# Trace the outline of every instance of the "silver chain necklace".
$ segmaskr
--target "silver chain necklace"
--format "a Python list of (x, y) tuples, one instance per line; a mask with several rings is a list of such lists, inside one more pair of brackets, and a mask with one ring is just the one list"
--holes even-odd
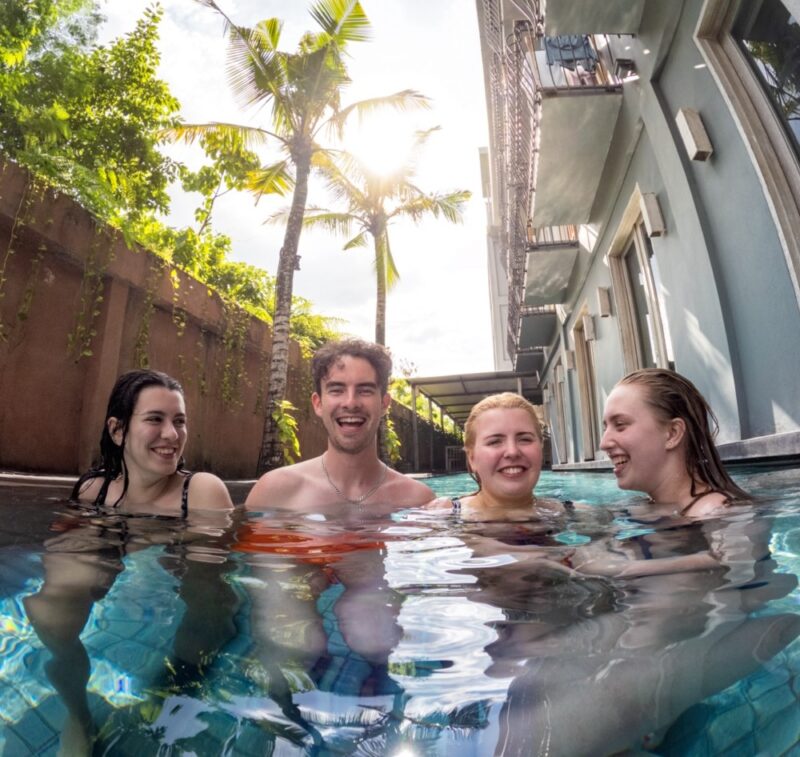
[(344, 500), (348, 503), (359, 506), (380, 488), (384, 482), (388, 471), (388, 467), (385, 463), (380, 477), (376, 484), (365, 493), (355, 499), (350, 498), (341, 491), (332, 480), (329, 474), (324, 461), (324, 453), (320, 458), (323, 471), (328, 482), (335, 492)]

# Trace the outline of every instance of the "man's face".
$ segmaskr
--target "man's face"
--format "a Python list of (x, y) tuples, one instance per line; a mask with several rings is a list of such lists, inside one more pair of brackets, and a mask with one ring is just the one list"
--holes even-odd
[(381, 395), (375, 370), (366, 359), (349, 356), (344, 356), (331, 366), (321, 383), (321, 394), (312, 394), (312, 404), (315, 412), (321, 419), (327, 431), (330, 445), (342, 452), (355, 454), (374, 446), (381, 418), (390, 404), (389, 394)]

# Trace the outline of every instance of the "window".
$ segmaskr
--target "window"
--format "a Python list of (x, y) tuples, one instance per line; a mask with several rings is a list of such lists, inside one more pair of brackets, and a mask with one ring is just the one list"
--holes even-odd
[(575, 344), (575, 361), (579, 390), (579, 394), (581, 409), (581, 422), (582, 460), (591, 460), (595, 459), (595, 452), (599, 447), (598, 419), (596, 397), (596, 375), (593, 348), (594, 335), (591, 331), (592, 318), (584, 308), (573, 329), (573, 333)]
[(763, 0), (742, 5), (735, 19), (731, 34), (738, 43), (761, 85), (768, 96), (777, 116), (784, 128), (796, 154), (800, 154), (800, 25), (780, 0)]
[(798, 93), (798, 57), (800, 53), (797, 20), (800, 15), (798, 0), (705, 0), (696, 30), (696, 40), (718, 85), (729, 103), (743, 140), (748, 144), (753, 163), (761, 178), (763, 189), (779, 233), (796, 296), (800, 301), (800, 151), (798, 147), (798, 111), (793, 99)]
[(566, 413), (565, 392), (564, 384), (565, 374), (563, 364), (559, 362), (554, 369), (555, 377), (552, 383), (554, 410), (554, 419), (551, 420), (552, 436), (554, 442), (555, 452), (554, 459), (563, 464), (569, 462), (570, 457), (567, 433), (568, 422)]
[(674, 362), (664, 306), (664, 292), (652, 246), (640, 218), (635, 223), (631, 234), (618, 252), (609, 254), (609, 259), (619, 323), (626, 372), (646, 367), (668, 367)]

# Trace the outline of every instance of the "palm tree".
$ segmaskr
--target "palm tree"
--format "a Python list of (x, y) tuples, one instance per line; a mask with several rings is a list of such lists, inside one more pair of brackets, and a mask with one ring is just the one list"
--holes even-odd
[(319, 208), (308, 208), (304, 222), (305, 226), (323, 226), (329, 230), (351, 236), (354, 226), (358, 232), (344, 244), (344, 250), (367, 246), (367, 237), (372, 237), (377, 290), (375, 329), (375, 342), (385, 344), (387, 292), (399, 281), (399, 274), (391, 252), (389, 237), (389, 226), (393, 220), (405, 217), (418, 222), (428, 215), (441, 216), (453, 223), (461, 222), (464, 203), (472, 196), (469, 191), (461, 190), (445, 193), (425, 193), (413, 183), (418, 152), (434, 129), (417, 132), (410, 158), (404, 166), (389, 175), (379, 175), (353, 156), (343, 152), (336, 161), (330, 153), (316, 155), (312, 162), (325, 178), (328, 189), (334, 199), (344, 203), (346, 210), (335, 211)]
[(349, 81), (343, 56), (347, 43), (368, 40), (369, 22), (358, 0), (317, 0), (309, 11), (322, 31), (304, 34), (296, 53), (278, 51), (283, 22), (274, 18), (261, 21), (253, 29), (235, 25), (213, 0), (195, 0), (224, 17), (229, 47), (227, 68), (231, 89), (245, 107), (270, 106), (271, 129), (224, 123), (184, 124), (170, 132), (173, 137), (190, 142), (205, 134), (235, 132), (249, 146), (277, 143), (283, 154), (282, 159), (253, 173), (248, 188), (257, 195), (292, 191), (292, 201), (278, 263), (273, 331), (273, 340), (266, 404), (266, 416), (257, 473), (280, 466), (284, 458), (278, 438), (278, 424), (287, 381), (293, 277), (298, 265), (298, 248), (307, 199), (312, 157), (325, 151), (316, 141), (325, 128), (340, 137), (347, 118), (354, 113), (363, 114), (385, 105), (401, 109), (427, 105), (427, 98), (409, 89), (386, 97), (367, 99), (342, 108), (341, 97)]

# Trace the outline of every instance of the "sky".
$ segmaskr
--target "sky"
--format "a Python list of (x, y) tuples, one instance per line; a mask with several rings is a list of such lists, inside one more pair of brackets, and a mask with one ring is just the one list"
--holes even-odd
[[(409, 132), (438, 126), (421, 155), (416, 182), (424, 191), (471, 190), (463, 224), (455, 226), (442, 219), (428, 219), (417, 225), (405, 220), (390, 227), (390, 242), (401, 279), (388, 296), (386, 340), (396, 365), (414, 363), (418, 377), (493, 371), (486, 251), (486, 211), (480, 183), (479, 148), (488, 144), (488, 133), (475, 0), (361, 0), (372, 25), (372, 41), (351, 44), (348, 68), (352, 81), (343, 103), (413, 88), (432, 99), (432, 108), (393, 118), (351, 145), (381, 156), (403, 155)], [(161, 45), (161, 75), (181, 104), (181, 117), (188, 123), (223, 121), (268, 126), (265, 114), (241, 111), (230, 92), (225, 73), (226, 45), (221, 17), (193, 0), (162, 0)], [(344, 319), (342, 331), (367, 339), (374, 338), (375, 288), (372, 247), (343, 251), (344, 238), (333, 237), (326, 232), (305, 229), (300, 240), (301, 270), (295, 274), (294, 293), (313, 301), (315, 312)], [(267, 197), (257, 204), (249, 194), (231, 193), (220, 201), (212, 221), (216, 230), (233, 238), (232, 258), (260, 266), (275, 274), (283, 227), (263, 224), (266, 218), (289, 204), (289, 198)], [(280, 48), (292, 52), (302, 32), (317, 28), (303, 0), (217, 0), (219, 4), (236, 23), (249, 26), (272, 16), (285, 21)], [(146, 7), (153, 4), (144, 0), (103, 0), (100, 7), (107, 19), (101, 31), (101, 44), (131, 30)], [(169, 225), (191, 225), (199, 197), (185, 194), (174, 191)], [(169, 153), (195, 169), (202, 161), (202, 152), (181, 146), (170, 146)], [(310, 201), (324, 204), (325, 198), (312, 182)]]

